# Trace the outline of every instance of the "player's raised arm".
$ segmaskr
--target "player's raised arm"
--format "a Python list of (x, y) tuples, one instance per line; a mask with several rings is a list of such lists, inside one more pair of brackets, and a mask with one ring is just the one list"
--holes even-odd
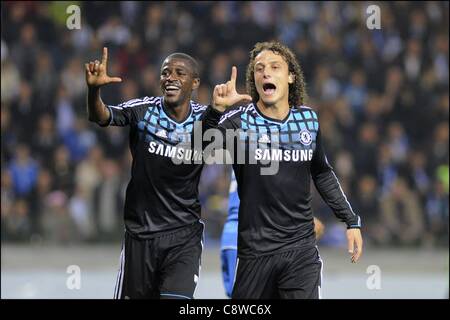
[(102, 124), (106, 123), (110, 117), (109, 112), (102, 101), (100, 95), (100, 87), (112, 83), (117, 83), (122, 81), (122, 79), (118, 77), (112, 77), (108, 76), (107, 72), (108, 50), (105, 46), (103, 49), (102, 61), (95, 60), (85, 64), (85, 69), (86, 83), (88, 87), (87, 108), (89, 121), (98, 122), (96, 123)]
[(252, 97), (250, 95), (237, 93), (236, 89), (237, 69), (235, 66), (233, 66), (230, 80), (224, 84), (216, 85), (214, 89), (213, 96), (213, 107), (217, 110), (223, 112), (227, 108), (240, 102), (248, 103), (252, 101)]

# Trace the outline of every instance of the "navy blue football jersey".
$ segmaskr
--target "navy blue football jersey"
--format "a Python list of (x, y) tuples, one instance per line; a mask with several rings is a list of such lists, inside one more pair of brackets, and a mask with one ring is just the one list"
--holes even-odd
[[(216, 127), (221, 114), (210, 107), (204, 106), (191, 101), (189, 114), (183, 121), (177, 122), (168, 115), (164, 106), (163, 97), (146, 97), (138, 99), (134, 99), (115, 106), (107, 105), (110, 112), (110, 120), (108, 125), (130, 127), (129, 142), (132, 158), (131, 179), (127, 187), (124, 213), (125, 227), (128, 232), (139, 238), (151, 238), (161, 233), (191, 224), (200, 219), (201, 209), (198, 197), (198, 185), (203, 165), (202, 144), (201, 133), (211, 127)], [(200, 146), (193, 144), (199, 140)]]
[(253, 257), (295, 248), (315, 245), (313, 215), (311, 205), (311, 178), (320, 194), (339, 219), (345, 222), (349, 228), (360, 227), (360, 219), (353, 211), (326, 156), (322, 145), (318, 116), (311, 108), (304, 106), (292, 108), (286, 118), (281, 121), (266, 117), (254, 103), (227, 111), (222, 117), (218, 125), (233, 157), (233, 169), (237, 180), (239, 200), (238, 249), (240, 257)]

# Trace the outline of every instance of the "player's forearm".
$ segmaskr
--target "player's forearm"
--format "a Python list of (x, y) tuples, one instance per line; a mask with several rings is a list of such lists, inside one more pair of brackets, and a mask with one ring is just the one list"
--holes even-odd
[(360, 219), (353, 211), (341, 187), (332, 167), (329, 163), (322, 145), (320, 128), (317, 135), (317, 144), (311, 166), (311, 174), (315, 185), (318, 191), (324, 200), (333, 211), (336, 216), (342, 221), (346, 223), (348, 228), (359, 228), (361, 224)]
[(223, 113), (212, 107), (212, 106), (208, 106), (208, 107), (203, 116), (203, 130), (204, 132), (209, 129), (212, 128), (217, 128), (218, 123), (223, 114)]
[(93, 88), (88, 86), (87, 107), (88, 117), (89, 121), (95, 122), (102, 125), (107, 123), (110, 117), (109, 111), (101, 99), (100, 92), (100, 88), (98, 87)]
[(331, 169), (330, 170), (322, 172), (312, 177), (316, 187), (319, 193), (323, 199), (333, 211), (337, 218), (346, 223), (348, 228), (358, 228), (361, 226), (361, 222), (359, 216), (354, 213), (335, 175)]

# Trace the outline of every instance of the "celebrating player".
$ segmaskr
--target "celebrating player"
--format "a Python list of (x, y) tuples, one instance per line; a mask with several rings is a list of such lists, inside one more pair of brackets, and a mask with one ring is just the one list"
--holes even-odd
[[(88, 90), (88, 110), (89, 120), (97, 123), (101, 126), (130, 126), (130, 147), (133, 159), (131, 177), (126, 192), (126, 198), (124, 211), (125, 231), (124, 241), (120, 258), (120, 268), (115, 289), (114, 298), (193, 298), (195, 288), (198, 280), (202, 247), (203, 224), (200, 219), (200, 205), (198, 197), (198, 185), (203, 164), (200, 150), (191, 149), (194, 139), (194, 122), (202, 120), (203, 130), (216, 126), (222, 111), (203, 106), (191, 101), (191, 94), (200, 84), (197, 62), (187, 54), (175, 53), (168, 56), (162, 63), (160, 77), (160, 86), (163, 97), (145, 97), (128, 101), (115, 106), (103, 104), (100, 95), (100, 87), (108, 84), (121, 82), (120, 78), (107, 76), (108, 50), (104, 47), (102, 61), (94, 61), (85, 65)], [(173, 161), (174, 157), (186, 162), (180, 164)]]
[[(244, 150), (247, 159), (254, 160), (254, 164), (239, 164), (234, 158), (233, 167), (237, 182), (240, 202), (238, 229), (238, 255), (236, 277), (231, 298), (320, 298), (321, 275), (322, 263), (316, 244), (311, 203), (310, 180), (311, 176), (319, 193), (338, 218), (347, 224), (348, 249), (352, 262), (357, 262), (362, 252), (362, 243), (360, 218), (353, 211), (325, 155), (317, 114), (310, 108), (303, 105), (306, 92), (301, 68), (294, 55), (288, 48), (277, 42), (256, 43), (251, 53), (246, 76), (247, 86), (253, 102), (226, 112), (222, 117), (218, 127), (227, 138), (227, 130), (240, 130), (241, 134), (232, 136), (238, 141), (238, 150)], [(223, 85), (218, 85), (214, 91), (212, 105), (223, 108), (236, 104), (236, 93)], [(278, 171), (271, 174), (260, 174), (266, 164), (263, 160), (278, 164)]]

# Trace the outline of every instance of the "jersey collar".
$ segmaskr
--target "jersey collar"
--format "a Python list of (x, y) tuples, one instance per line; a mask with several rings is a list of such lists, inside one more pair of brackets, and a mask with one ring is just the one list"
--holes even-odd
[(274, 123), (281, 125), (283, 125), (288, 122), (291, 117), (292, 112), (292, 108), (289, 108), (289, 112), (286, 117), (282, 120), (277, 119), (266, 116), (261, 112), (256, 103), (252, 103), (255, 109), (256, 113), (264, 119), (269, 122)]
[(162, 97), (161, 100), (161, 111), (166, 118), (170, 121), (176, 125), (182, 125), (188, 121), (191, 117), (193, 113), (193, 109), (192, 105), (193, 101), (191, 100), (190, 99), (189, 106), (190, 110), (186, 118), (180, 122), (177, 121), (170, 116), (166, 113), (164, 103), (164, 97)]

